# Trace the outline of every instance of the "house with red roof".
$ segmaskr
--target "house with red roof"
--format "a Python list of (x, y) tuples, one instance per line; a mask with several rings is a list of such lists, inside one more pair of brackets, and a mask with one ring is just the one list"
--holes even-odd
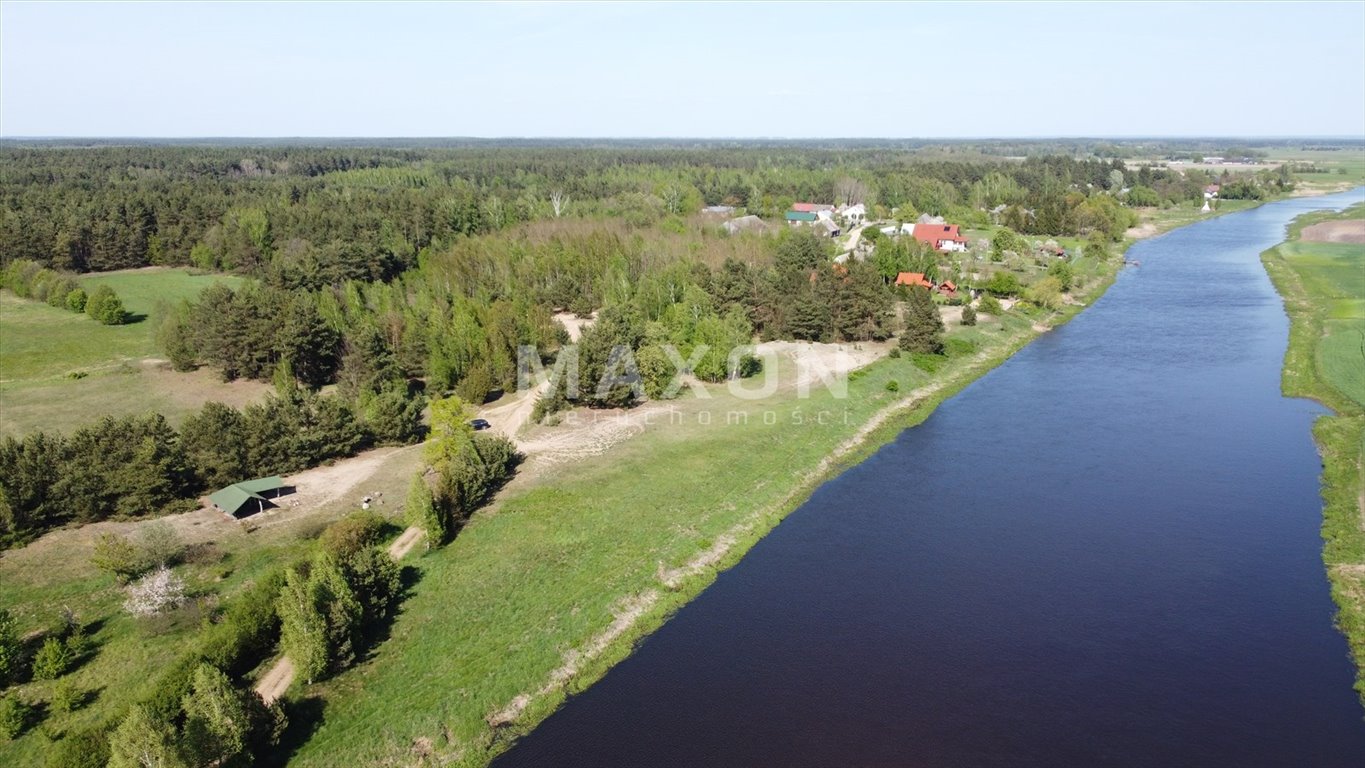
[(834, 211), (836, 207), (832, 205), (803, 202), (798, 202), (793, 204), (791, 210), (802, 213), (818, 213), (822, 211)]
[(938, 251), (967, 251), (967, 239), (960, 234), (959, 225), (916, 223), (913, 228), (913, 236), (916, 240), (925, 244)]

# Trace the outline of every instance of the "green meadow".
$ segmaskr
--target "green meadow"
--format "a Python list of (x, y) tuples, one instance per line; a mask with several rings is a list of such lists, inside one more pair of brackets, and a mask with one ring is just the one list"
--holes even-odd
[(133, 321), (121, 326), (103, 326), (88, 317), (0, 291), (0, 435), (20, 436), (36, 430), (68, 431), (101, 415), (125, 415), (157, 410), (175, 422), (209, 398), (240, 404), (258, 395), (262, 387), (246, 382), (225, 385), (206, 371), (178, 375), (158, 363), (154, 329), (157, 306), (192, 297), (218, 280), (236, 286), (242, 278), (220, 275), (195, 274), (186, 269), (151, 268), (81, 276), (80, 281), (87, 290), (104, 283), (117, 291)]

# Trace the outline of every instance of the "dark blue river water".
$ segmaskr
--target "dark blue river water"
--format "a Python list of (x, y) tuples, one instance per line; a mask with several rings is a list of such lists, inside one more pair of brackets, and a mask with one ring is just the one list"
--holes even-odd
[(1136, 245), (1127, 256), (1137, 261), (1098, 302), (941, 406), (929, 419), (829, 483), (594, 687), (569, 702), (496, 763), (500, 766), (1365, 766), (1365, 722), (1320, 558), (1319, 462), (1309, 431), (1318, 406), (1280, 397), (1279, 380), (1289, 321), (1257, 257), (1299, 213), (1360, 201), (1365, 189), (1330, 197), (1286, 201), (1200, 223)]

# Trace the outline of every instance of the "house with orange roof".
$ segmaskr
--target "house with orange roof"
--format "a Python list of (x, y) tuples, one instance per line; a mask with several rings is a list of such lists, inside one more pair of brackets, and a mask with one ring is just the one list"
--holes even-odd
[(901, 286), (933, 288), (933, 284), (926, 277), (924, 273), (900, 272), (897, 276), (895, 286)]

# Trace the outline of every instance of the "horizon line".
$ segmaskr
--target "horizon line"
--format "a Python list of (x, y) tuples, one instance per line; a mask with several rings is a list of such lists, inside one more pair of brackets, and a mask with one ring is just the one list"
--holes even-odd
[(0, 135), (0, 141), (142, 140), (150, 141), (223, 140), (431, 140), (454, 141), (780, 141), (994, 141), (1085, 140), (1163, 140), (1232, 139), (1255, 140), (1314, 139), (1348, 140), (1365, 142), (1365, 134), (1212, 134), (1072, 134), (933, 136), (714, 136), (690, 135), (662, 136), (628, 135), (507, 135), (487, 136), (465, 135), (309, 135), (305, 134), (249, 135), (208, 135), (62, 134)]

